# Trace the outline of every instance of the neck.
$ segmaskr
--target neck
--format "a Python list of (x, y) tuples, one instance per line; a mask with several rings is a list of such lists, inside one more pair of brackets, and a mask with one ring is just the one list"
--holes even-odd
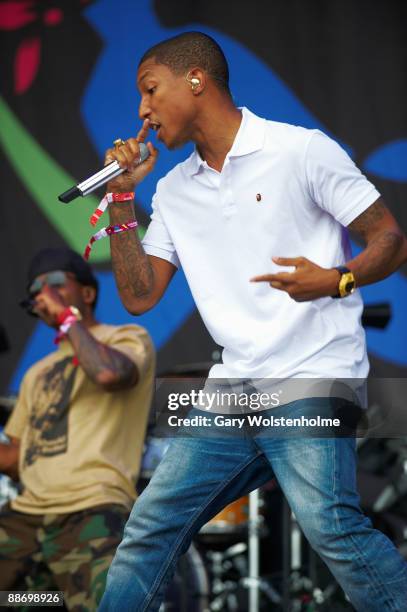
[(88, 329), (98, 324), (98, 322), (94, 317), (92, 312), (83, 315), (82, 320), (83, 325)]
[(242, 117), (241, 111), (236, 108), (231, 100), (223, 96), (219, 96), (218, 100), (208, 108), (203, 109), (193, 139), (196, 145), (201, 158), (205, 160), (209, 166), (220, 172), (222, 169), (226, 155), (230, 151), (241, 123)]

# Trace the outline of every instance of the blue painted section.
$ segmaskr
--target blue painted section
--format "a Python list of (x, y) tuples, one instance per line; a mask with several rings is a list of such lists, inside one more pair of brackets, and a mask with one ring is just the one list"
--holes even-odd
[(137, 317), (130, 315), (124, 308), (119, 299), (113, 275), (107, 272), (97, 274), (101, 284), (101, 291), (97, 315), (100, 320), (107, 323), (114, 324), (127, 322), (136, 323), (145, 327), (149, 332), (157, 349), (158, 349), (169, 340), (175, 330), (184, 322), (185, 318), (191, 314), (194, 308), (194, 302), (189, 290), (184, 296), (183, 302), (179, 304), (179, 295), (186, 285), (186, 280), (182, 271), (178, 271), (173, 278), (170, 285), (158, 306), (145, 314)]
[(390, 142), (371, 153), (363, 163), (363, 168), (367, 171), (381, 178), (398, 182), (407, 182), (407, 139), (401, 139)]

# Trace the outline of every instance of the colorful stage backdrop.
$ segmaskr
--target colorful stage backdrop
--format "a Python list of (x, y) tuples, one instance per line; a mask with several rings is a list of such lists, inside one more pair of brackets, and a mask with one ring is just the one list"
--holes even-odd
[[(87, 220), (96, 200), (93, 196), (62, 206), (55, 196), (100, 167), (104, 150), (118, 137), (134, 136), (140, 126), (135, 76), (139, 56), (153, 43), (186, 30), (197, 29), (213, 35), (223, 47), (231, 66), (231, 87), (236, 103), (272, 119), (324, 130), (346, 147), (359, 166), (378, 187), (401, 224), (407, 229), (407, 129), (406, 82), (407, 50), (405, 42), (407, 3), (395, 0), (355, 1), (251, 0), (194, 0), (96, 0), (92, 2), (73, 0), (1, 0), (0, 5), (1, 56), (0, 97), (1, 285), (0, 323), (6, 330), (11, 348), (0, 355), (0, 394), (16, 391), (25, 368), (52, 348), (52, 332), (17, 307), (24, 294), (26, 267), (32, 255), (41, 247), (67, 244), (81, 252), (91, 231)], [(169, 369), (176, 364), (211, 360), (215, 348), (194, 308), (184, 276), (179, 271), (160, 307), (136, 320), (149, 329), (159, 352), (159, 370)], [(406, 274), (402, 270), (387, 280), (363, 290), (366, 303), (389, 301), (394, 316), (386, 330), (367, 330), (369, 350), (375, 372), (389, 376), (405, 376), (407, 365), (407, 328), (404, 321), (407, 310)], [(112, 278), (107, 241), (96, 244), (92, 258), (101, 283), (100, 318), (111, 323), (133, 320), (120, 305)], [(155, 184), (172, 166), (189, 154), (189, 148), (169, 153), (162, 146), (157, 170), (137, 191), (137, 213), (144, 227), (147, 223)]]

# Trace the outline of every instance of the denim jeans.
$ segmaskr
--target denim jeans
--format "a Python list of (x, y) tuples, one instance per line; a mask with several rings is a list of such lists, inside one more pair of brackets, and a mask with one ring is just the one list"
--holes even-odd
[[(157, 611), (180, 555), (187, 550), (194, 534), (227, 504), (276, 477), (307, 539), (328, 566), (356, 609), (366, 612), (405, 611), (407, 607), (407, 565), (388, 538), (373, 528), (370, 521), (361, 513), (356, 486), (356, 462), (355, 439), (351, 437), (310, 437), (308, 431), (279, 431), (279, 436), (272, 436), (269, 431), (258, 431), (253, 435), (245, 434), (238, 437), (227, 431), (220, 436), (206, 436), (202, 433), (174, 439), (147, 488), (136, 502), (125, 529), (124, 536), (109, 571), (106, 590), (99, 611)], [(314, 414), (317, 406), (321, 417), (331, 414), (331, 399), (297, 401), (271, 411), (275, 417)]]

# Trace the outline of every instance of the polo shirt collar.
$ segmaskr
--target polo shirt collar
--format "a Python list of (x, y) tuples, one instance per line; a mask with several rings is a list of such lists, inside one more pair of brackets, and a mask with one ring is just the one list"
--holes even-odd
[[(255, 115), (245, 107), (242, 107), (242, 120), (234, 141), (227, 157), (238, 157), (252, 153), (262, 149), (264, 143), (265, 133), (265, 120)], [(190, 176), (197, 174), (204, 163), (196, 148), (187, 161), (186, 170)]]

